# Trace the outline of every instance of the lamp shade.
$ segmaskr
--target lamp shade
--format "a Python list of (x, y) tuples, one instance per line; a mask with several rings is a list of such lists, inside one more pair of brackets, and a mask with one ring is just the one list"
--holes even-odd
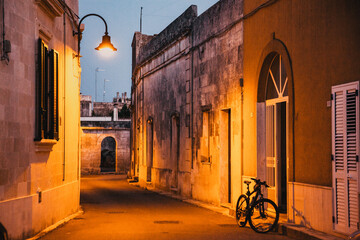
[(108, 34), (105, 34), (102, 38), (102, 42), (100, 43), (98, 47), (95, 48), (95, 50), (102, 50), (100, 49), (108, 48), (114, 51), (118, 51), (117, 50), (113, 45), (111, 42), (110, 37)]

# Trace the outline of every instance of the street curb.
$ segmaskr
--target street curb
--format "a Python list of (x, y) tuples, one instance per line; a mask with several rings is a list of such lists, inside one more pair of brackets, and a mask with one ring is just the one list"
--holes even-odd
[[(283, 235), (295, 239), (302, 240), (306, 239), (307, 240), (343, 240), (348, 238), (344, 237), (340, 237), (328, 234), (312, 229), (299, 225), (288, 223), (279, 223), (275, 232), (279, 232), (279, 235)], [(131, 184), (131, 185), (139, 187), (155, 193), (185, 202), (194, 205), (211, 210), (212, 211), (217, 212), (229, 217), (235, 218), (235, 214), (234, 210), (229, 208), (216, 206), (208, 203), (206, 203), (174, 194), (170, 192), (155, 189), (151, 188), (144, 188), (137, 184)]]
[(80, 206), (80, 210), (77, 212), (65, 218), (50, 226), (45, 229), (33, 237), (25, 239), (28, 240), (36, 240), (42, 237), (48, 233), (52, 231), (66, 223), (78, 216), (83, 214), (84, 213)]
[(341, 240), (348, 239), (344, 236), (340, 237), (341, 236), (336, 236), (325, 233), (312, 229), (299, 225), (288, 223), (280, 223), (278, 227), (278, 232), (283, 235), (296, 239), (303, 240), (301, 239), (314, 240)]

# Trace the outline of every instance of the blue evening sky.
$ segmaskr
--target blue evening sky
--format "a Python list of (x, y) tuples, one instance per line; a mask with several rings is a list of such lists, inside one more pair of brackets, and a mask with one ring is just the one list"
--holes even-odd
[(126, 92), (130, 98), (131, 86), (131, 44), (134, 32), (140, 30), (140, 8), (143, 7), (143, 22), (142, 33), (150, 35), (157, 34), (161, 31), (186, 10), (192, 4), (198, 6), (198, 16), (219, 0), (79, 0), (80, 7), (79, 14), (80, 18), (89, 13), (96, 13), (102, 16), (106, 21), (108, 25), (108, 30), (112, 42), (119, 51), (108, 54), (94, 50), (101, 41), (105, 28), (103, 22), (98, 17), (89, 17), (84, 20), (85, 27), (81, 44), (81, 64), (82, 70), (81, 79), (81, 93), (85, 95), (92, 95), (93, 101), (95, 96), (95, 68), (106, 70), (97, 72), (97, 101), (103, 101), (104, 79), (106, 79), (105, 86), (105, 101), (110, 102), (117, 92)]

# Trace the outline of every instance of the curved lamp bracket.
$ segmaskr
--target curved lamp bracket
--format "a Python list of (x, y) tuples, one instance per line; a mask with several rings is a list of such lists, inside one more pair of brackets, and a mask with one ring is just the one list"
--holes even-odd
[(100, 44), (97, 48), (94, 49), (99, 50), (103, 48), (109, 48), (113, 50), (113, 51), (117, 51), (117, 50), (112, 44), (110, 40), (111, 39), (109, 35), (108, 34), (108, 29), (107, 24), (104, 18), (101, 16), (97, 14), (93, 13), (90, 14), (88, 14), (81, 18), (81, 20), (80, 20), (77, 28), (77, 32), (73, 31), (73, 36), (78, 35), (78, 52), (77, 57), (80, 57), (80, 44), (82, 33), (80, 30), (80, 28), (82, 21), (86, 18), (90, 16), (94, 16), (98, 17), (104, 22), (105, 26), (105, 34), (102, 38), (102, 42)]

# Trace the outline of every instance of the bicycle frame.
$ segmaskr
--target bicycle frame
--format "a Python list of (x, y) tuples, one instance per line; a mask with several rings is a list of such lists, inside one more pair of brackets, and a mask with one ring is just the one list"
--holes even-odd
[(255, 192), (256, 194), (251, 200), (251, 201), (249, 205), (249, 209), (259, 198), (261, 199), (263, 198), (263, 194), (261, 192), (261, 185), (258, 186), (258, 188), (254, 189), (251, 193), (249, 189), (249, 184), (247, 184), (247, 190), (246, 194), (250, 201), (250, 196), (254, 194)]

